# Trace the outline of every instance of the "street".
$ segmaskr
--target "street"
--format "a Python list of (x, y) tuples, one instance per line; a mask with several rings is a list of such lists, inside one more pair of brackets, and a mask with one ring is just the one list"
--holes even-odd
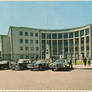
[(85, 67), (82, 65), (73, 66), (75, 67), (75, 69), (71, 71), (56, 71), (54, 72), (50, 70), (42, 71), (29, 71), (31, 70), (20, 71), (4, 70), (0, 70), (0, 90), (92, 90), (92, 66), (90, 67)]

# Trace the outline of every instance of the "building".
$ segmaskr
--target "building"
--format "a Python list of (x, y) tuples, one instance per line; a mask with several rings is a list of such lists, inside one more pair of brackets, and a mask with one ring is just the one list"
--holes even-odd
[(85, 57), (87, 58), (91, 58), (92, 60), (92, 24), (89, 24), (81, 27), (66, 29), (61, 29), (55, 30), (49, 29), (39, 29), (31, 28), (21, 27), (17, 27), (11, 26), (8, 31), (8, 35), (7, 36), (1, 35), (0, 38), (0, 56), (2, 59), (6, 59), (17, 60), (20, 58), (45, 58), (46, 54), (46, 44), (50, 45), (49, 46), (50, 53), (50, 57), (53, 58), (60, 56), (60, 55), (64, 57), (65, 58), (75, 58), (79, 60)]

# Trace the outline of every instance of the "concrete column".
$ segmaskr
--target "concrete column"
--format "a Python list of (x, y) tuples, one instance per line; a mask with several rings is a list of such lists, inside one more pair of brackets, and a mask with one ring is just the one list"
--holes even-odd
[(91, 26), (89, 29), (89, 58), (92, 58), (91, 53)]
[(64, 55), (64, 33), (62, 33), (62, 45), (63, 57)]
[(70, 58), (70, 50), (69, 39), (69, 32), (68, 34), (68, 58)]
[(58, 38), (57, 40), (57, 57), (58, 55)]
[(73, 33), (73, 37), (74, 49), (74, 54), (73, 58), (75, 58), (75, 35)]
[(84, 57), (86, 57), (86, 34), (84, 29)]
[(80, 31), (79, 32), (79, 59), (81, 59), (81, 42)]
[(52, 34), (51, 35), (51, 56), (53, 56), (53, 45)]

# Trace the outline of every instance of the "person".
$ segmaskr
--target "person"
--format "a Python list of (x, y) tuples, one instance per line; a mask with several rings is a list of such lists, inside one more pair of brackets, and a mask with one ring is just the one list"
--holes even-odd
[(75, 65), (77, 65), (77, 62), (75, 57)]
[(89, 58), (88, 62), (88, 66), (90, 66), (91, 60)]
[(73, 68), (72, 61), (72, 59), (70, 59), (70, 67)]
[(86, 56), (83, 61), (84, 62), (84, 66), (86, 66), (87, 61)]

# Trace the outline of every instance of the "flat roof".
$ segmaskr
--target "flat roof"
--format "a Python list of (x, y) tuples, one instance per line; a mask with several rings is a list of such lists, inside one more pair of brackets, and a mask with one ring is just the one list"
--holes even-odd
[(14, 29), (12, 28), (17, 29), (24, 29), (28, 30), (26, 29), (30, 30), (43, 31), (47, 31), (51, 32), (62, 31), (74, 30), (85, 27), (92, 25), (92, 24), (89, 24), (84, 26), (72, 28), (62, 29), (45, 29), (35, 28), (27, 27), (23, 27), (11, 26), (8, 28)]

